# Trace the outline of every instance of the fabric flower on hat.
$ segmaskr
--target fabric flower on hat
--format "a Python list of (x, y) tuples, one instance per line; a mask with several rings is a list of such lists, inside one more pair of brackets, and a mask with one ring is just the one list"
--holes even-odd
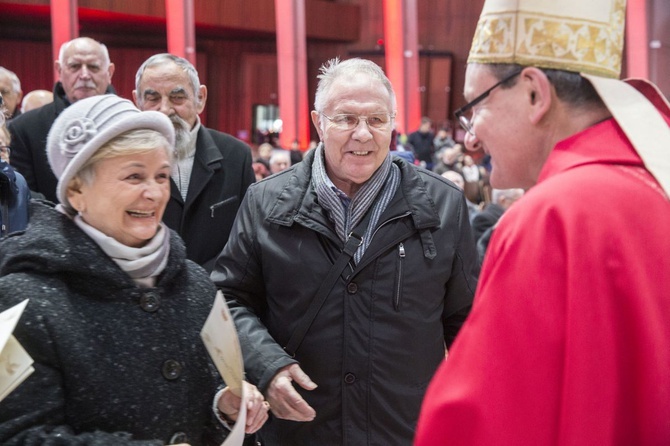
[(70, 121), (64, 133), (63, 140), (60, 145), (61, 153), (68, 158), (74, 157), (82, 148), (90, 140), (97, 134), (97, 128), (93, 120), (86, 118), (81, 118)]

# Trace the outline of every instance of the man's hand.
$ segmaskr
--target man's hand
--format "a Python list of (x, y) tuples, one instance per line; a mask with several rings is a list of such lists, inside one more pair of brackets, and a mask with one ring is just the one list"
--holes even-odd
[(281, 369), (275, 376), (270, 383), (267, 390), (267, 399), (270, 404), (272, 413), (277, 417), (281, 419), (304, 422), (313, 420), (316, 414), (315, 410), (310, 406), (306, 402), (295, 389), (292, 383), (294, 381), (303, 388), (307, 390), (313, 390), (318, 386), (302, 370), (298, 364), (292, 364)]
[[(248, 434), (256, 432), (268, 419), (269, 404), (265, 401), (263, 396), (255, 386), (247, 382), (243, 382), (244, 390), (247, 397), (247, 413), (245, 431)], [(229, 388), (225, 388), (217, 403), (220, 412), (224, 413), (226, 417), (233, 421), (237, 420), (240, 408), (241, 399), (232, 393)]]

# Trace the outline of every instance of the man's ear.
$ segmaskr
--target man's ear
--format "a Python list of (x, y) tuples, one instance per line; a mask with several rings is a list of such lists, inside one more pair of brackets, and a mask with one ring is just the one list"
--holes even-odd
[(115, 64), (110, 62), (108, 68), (109, 81), (111, 82), (111, 80), (115, 71)]
[(199, 90), (197, 94), (198, 94), (198, 104), (197, 113), (200, 114), (205, 108), (205, 106), (207, 98), (207, 88), (205, 85), (201, 85)]
[(530, 109), (529, 119), (532, 124), (536, 124), (540, 122), (549, 111), (554, 99), (552, 95), (553, 89), (549, 80), (543, 71), (534, 67), (527, 67), (520, 74), (525, 90), (527, 105)]
[(133, 101), (138, 108), (140, 108), (139, 106), (138, 99), (137, 90), (132, 90), (132, 95)]
[(66, 193), (67, 198), (72, 207), (79, 212), (84, 212), (86, 207), (85, 202), (82, 191), (82, 181), (78, 178), (73, 178), (68, 185)]
[(320, 140), (323, 141), (323, 132), (320, 120), (320, 113), (315, 110), (311, 110), (311, 116), (312, 122), (316, 129)]

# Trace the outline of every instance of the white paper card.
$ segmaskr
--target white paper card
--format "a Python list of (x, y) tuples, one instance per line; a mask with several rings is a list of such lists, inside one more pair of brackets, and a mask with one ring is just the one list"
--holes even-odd
[(16, 325), (28, 302), (28, 298), (22, 302), (11, 308), (0, 313), (0, 402), (10, 393), (34, 371), (32, 359), (12, 334)]
[(243, 390), (244, 369), (241, 351), (234, 322), (221, 292), (218, 291), (211, 311), (201, 331), (201, 336), (209, 354), (226, 384), (234, 394), (241, 397), (241, 408), (236, 422), (222, 446), (239, 446), (243, 443), (245, 435), (247, 396)]

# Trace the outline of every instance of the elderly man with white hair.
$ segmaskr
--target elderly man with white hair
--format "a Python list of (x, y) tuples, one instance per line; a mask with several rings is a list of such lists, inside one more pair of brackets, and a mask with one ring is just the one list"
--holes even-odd
[(55, 84), (53, 90), (53, 102), (34, 110), (25, 113), (10, 122), (8, 127), (12, 136), (12, 163), (16, 169), (24, 175), (31, 190), (42, 194), (50, 201), (57, 202), (56, 188), (57, 180), (49, 165), (46, 154), (46, 145), (47, 135), (54, 121), (67, 107), (81, 99), (103, 94), (116, 93), (110, 83), (115, 69), (105, 45), (88, 37), (79, 37), (64, 43), (60, 48), (59, 57), (54, 63), (59, 79)]
[(391, 155), (390, 149), (396, 105), (393, 87), (381, 68), (371, 61), (361, 59), (332, 60), (322, 66), (311, 117), (322, 142), (298, 164), (249, 187), (228, 242), (210, 276), (228, 298), (241, 341), (247, 376), (266, 396), (275, 418), (256, 434), (263, 445), (410, 445), (426, 383), (439, 365), (468, 314), (476, 285), (477, 263), (463, 192), (444, 178)]

